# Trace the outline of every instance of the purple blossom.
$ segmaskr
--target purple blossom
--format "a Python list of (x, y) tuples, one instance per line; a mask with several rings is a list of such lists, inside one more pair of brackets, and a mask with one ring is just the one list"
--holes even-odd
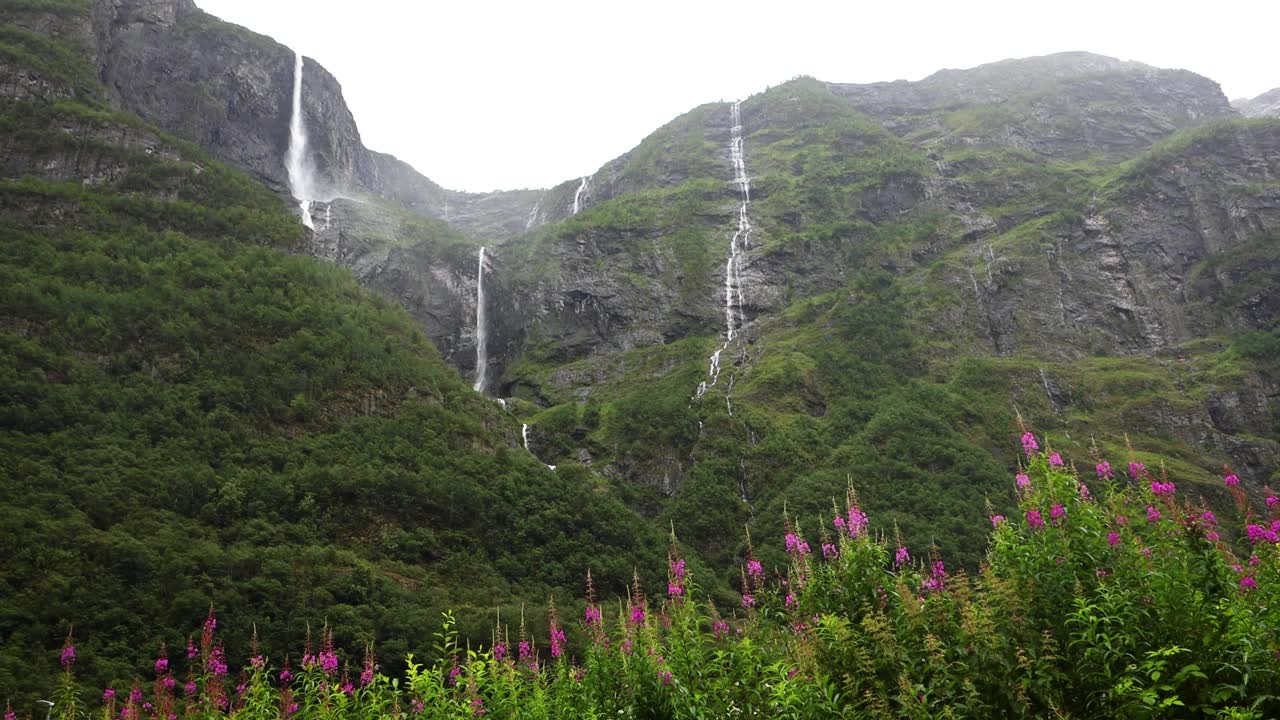
[(1121, 541), (1121, 537), (1119, 533), (1114, 531), (1107, 534), (1107, 538), (1109, 545), (1112, 546), (1118, 545)]
[(65, 669), (69, 669), (72, 664), (74, 664), (76, 657), (75, 646), (68, 640), (62, 647), (60, 655), (60, 664)]
[(3, 716), (4, 720), (16, 720), (16, 715), (10, 706), (6, 704), (5, 712)]
[(1115, 523), (1120, 526), (1127, 526), (1129, 522), (1126, 516), (1122, 515), (1117, 515), (1115, 519)]
[(553, 626), (550, 632), (551, 653), (553, 658), (558, 658), (563, 654), (566, 641), (566, 636), (564, 630), (558, 626)]
[(522, 640), (518, 642), (517, 651), (517, 660), (522, 662), (529, 658), (532, 652), (532, 644), (528, 641)]
[(855, 538), (866, 532), (869, 523), (868, 517), (859, 507), (855, 506), (848, 509), (848, 517), (847, 530), (850, 537)]
[(828, 560), (834, 559), (838, 555), (838, 551), (835, 545), (830, 543), (822, 543), (821, 548), (824, 558)]
[(990, 516), (990, 520), (994, 528), (998, 528), (1001, 524), (1005, 522), (1006, 520), (1005, 516), (998, 514)]
[(785, 536), (785, 545), (788, 553), (801, 557), (809, 555), (811, 551), (808, 543), (800, 538), (794, 533), (787, 533)]
[(741, 603), (744, 608), (751, 608), (755, 606), (756, 602), (752, 595), (744, 593), (742, 596), (742, 600)]
[(424, 702), (421, 699), (415, 698), (410, 701), (410, 709), (412, 713), (419, 714), (423, 712), (425, 708)]
[(194, 643), (189, 640), (187, 648), (187, 659), (193, 659), (198, 656), (199, 652)]
[(584, 610), (584, 622), (587, 626), (592, 627), (602, 624), (602, 616), (601, 609), (597, 606), (589, 603)]
[(1114, 477), (1114, 474), (1108, 461), (1104, 460), (1096, 465), (1097, 478), (1101, 479), (1110, 479)]
[(157, 658), (154, 665), (155, 673), (159, 675), (167, 672), (170, 663), (166, 657), (160, 656), (162, 657)]
[(1061, 457), (1059, 453), (1055, 452), (1050, 455), (1049, 460), (1049, 465), (1055, 467), (1059, 467), (1064, 466), (1064, 462)]
[(634, 605), (631, 610), (630, 622), (634, 625), (638, 626), (644, 624), (646, 615), (643, 606), (639, 605)]
[(105, 703), (114, 699), (116, 695), (116, 691), (112, 688), (109, 687), (104, 689), (102, 698), (104, 703)]
[(1154, 523), (1160, 520), (1162, 516), (1159, 510), (1153, 506), (1148, 505), (1146, 512), (1148, 523)]
[(338, 670), (339, 664), (339, 660), (337, 654), (331, 649), (325, 649), (320, 652), (317, 657), (317, 661), (321, 669), (325, 675), (333, 675)]
[(1033, 529), (1039, 529), (1044, 527), (1045, 525), (1041, 512), (1036, 509), (1026, 511), (1026, 518), (1028, 526)]
[(1039, 445), (1033, 433), (1028, 431), (1023, 433), (1021, 440), (1022, 446), (1028, 458), (1036, 451), (1039, 449)]
[(1217, 542), (1220, 540), (1220, 536), (1218, 532), (1211, 530), (1206, 533), (1206, 539), (1212, 542)]
[(1082, 482), (1078, 484), (1077, 491), (1079, 497), (1081, 501), (1087, 502), (1092, 500), (1091, 494), (1088, 486)]
[(658, 672), (658, 677), (662, 685), (669, 685), (672, 681), (673, 677), (671, 672), (667, 670), (663, 670)]
[(184, 686), (184, 693), (189, 696), (195, 695), (197, 691), (197, 687), (195, 683), (189, 680)]
[(785, 597), (784, 602), (786, 607), (792, 607), (796, 602), (796, 596), (792, 593), (788, 593)]
[(1247, 563), (1250, 567), (1254, 567), (1258, 566), (1261, 562), (1261, 560), (1257, 554), (1252, 554)]
[(1240, 587), (1242, 592), (1248, 592), (1257, 588), (1257, 582), (1252, 576), (1242, 576), (1239, 582)]
[(286, 667), (280, 671), (278, 678), (280, 683), (287, 683), (291, 680), (293, 676), (288, 667)]
[(1237, 487), (1240, 482), (1238, 476), (1233, 473), (1231, 474), (1227, 474), (1224, 478), (1224, 482), (1226, 486), (1233, 487)]
[(1129, 462), (1129, 475), (1136, 481), (1139, 477), (1146, 469), (1144, 464), (1140, 462)]
[(674, 598), (682, 596), (684, 593), (684, 588), (678, 584), (669, 582), (668, 587), (668, 594)]
[(131, 691), (129, 698), (129, 702), (134, 703), (140, 703), (143, 699), (143, 695), (140, 687), (135, 686)]
[(670, 564), (670, 570), (671, 574), (676, 580), (680, 581), (684, 579), (686, 574), (686, 564), (684, 559), (678, 559)]
[(900, 567), (909, 563), (910, 563), (911, 559), (908, 549), (904, 546), (899, 546), (896, 551), (894, 562), (895, 567)]
[(484, 703), (483, 699), (479, 697), (476, 697), (471, 700), (472, 714), (473, 717), (477, 717), (485, 715), (487, 712), (484, 707)]
[(1268, 508), (1275, 508), (1280, 502), (1280, 496), (1273, 495), (1269, 495), (1266, 499), (1266, 504)]
[(448, 674), (448, 683), (451, 685), (456, 685), (458, 676), (462, 673), (462, 667), (455, 665), (450, 670)]
[(1066, 511), (1063, 505), (1058, 504), (1051, 507), (1050, 517), (1056, 524), (1066, 516)]
[(1217, 525), (1216, 515), (1211, 511), (1204, 511), (1199, 517), (1200, 521), (1204, 523), (1207, 526), (1212, 527)]
[(499, 641), (494, 644), (492, 649), (493, 657), (496, 662), (502, 662), (508, 652), (508, 646), (503, 642)]
[(1020, 489), (1026, 489), (1030, 487), (1031, 483), (1029, 476), (1024, 473), (1020, 473), (1015, 476), (1016, 485)]
[(1157, 481), (1153, 480), (1151, 483), (1151, 492), (1157, 496), (1172, 496), (1176, 491), (1175, 483)]
[(716, 620), (713, 624), (713, 636), (717, 639), (722, 639), (729, 634), (729, 626), (724, 620)]
[(756, 559), (752, 558), (747, 560), (747, 574), (756, 582), (762, 579), (764, 575), (762, 564)]
[(1255, 524), (1247, 524), (1246, 529), (1250, 542), (1255, 544), (1264, 540), (1273, 543), (1280, 543), (1276, 529), (1269, 529), (1263, 526)]

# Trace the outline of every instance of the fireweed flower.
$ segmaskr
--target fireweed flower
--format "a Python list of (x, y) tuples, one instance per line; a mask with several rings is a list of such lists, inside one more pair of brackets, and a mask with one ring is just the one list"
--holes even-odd
[(1061, 457), (1059, 453), (1055, 452), (1050, 455), (1049, 460), (1050, 465), (1055, 467), (1059, 467), (1064, 466), (1064, 462)]
[(189, 640), (187, 648), (187, 659), (193, 659), (199, 655), (198, 650), (193, 642)]
[(1107, 538), (1109, 545), (1112, 546), (1118, 545), (1121, 541), (1121, 537), (1119, 533), (1114, 531), (1107, 534)]
[(1083, 501), (1087, 502), (1092, 500), (1091, 494), (1087, 485), (1082, 482), (1078, 484), (1077, 490), (1079, 498)]
[(1128, 520), (1126, 516), (1122, 515), (1117, 515), (1115, 519), (1115, 524), (1122, 526), (1128, 526)]
[(167, 658), (163, 656), (157, 658), (154, 665), (155, 671), (157, 675), (167, 672), (169, 666), (169, 662)]
[(587, 626), (592, 627), (602, 624), (602, 616), (601, 609), (597, 606), (589, 604), (584, 610), (584, 622)]
[(848, 513), (847, 531), (850, 537), (855, 538), (859, 536), (865, 532), (869, 524), (868, 516), (859, 507), (855, 506), (848, 509)]
[(1255, 567), (1261, 563), (1261, 560), (1257, 554), (1252, 554), (1247, 563), (1251, 567)]
[(1151, 491), (1157, 496), (1172, 496), (1176, 491), (1175, 484), (1171, 482), (1151, 481)]
[(1280, 502), (1280, 497), (1275, 495), (1271, 495), (1266, 498), (1266, 504), (1268, 508), (1275, 508)]
[(990, 520), (993, 526), (998, 528), (1000, 524), (1005, 522), (1006, 520), (1005, 516), (997, 514), (990, 516)]
[(1050, 517), (1056, 524), (1067, 515), (1064, 506), (1060, 505), (1055, 505), (1051, 508)]
[(1029, 476), (1024, 473), (1020, 473), (1015, 476), (1016, 485), (1020, 489), (1026, 489), (1030, 487), (1031, 483)]
[(288, 683), (293, 677), (287, 662), (285, 666), (279, 673), (278, 678), (280, 683)]
[(1023, 449), (1028, 458), (1036, 451), (1039, 449), (1039, 445), (1033, 433), (1029, 432), (1025, 432), (1021, 439)]
[(1224, 484), (1230, 487), (1237, 487), (1240, 481), (1237, 475), (1233, 474), (1227, 474), (1224, 478)]
[(748, 559), (747, 564), (747, 572), (754, 582), (758, 582), (763, 578), (764, 574), (762, 565), (757, 559)]
[(713, 625), (713, 635), (717, 640), (722, 639), (729, 634), (729, 626), (724, 620), (716, 620)]
[(1206, 511), (1200, 515), (1199, 519), (1207, 526), (1212, 527), (1217, 525), (1216, 515), (1211, 511)]
[(1152, 506), (1148, 506), (1146, 511), (1148, 522), (1154, 523), (1160, 520), (1162, 516), (1159, 510)]
[(785, 597), (785, 606), (789, 608), (793, 606), (796, 602), (796, 596), (792, 593), (788, 593)]
[(189, 680), (184, 686), (184, 693), (189, 696), (195, 695), (197, 691), (197, 687), (195, 683)]
[(1248, 537), (1251, 543), (1256, 544), (1263, 541), (1267, 541), (1273, 543), (1280, 543), (1280, 537), (1275, 529), (1269, 529), (1263, 526), (1255, 524), (1248, 524), (1246, 527)]
[(495, 643), (492, 649), (495, 662), (502, 662), (508, 652), (508, 648), (506, 643), (500, 641)]
[(65, 669), (69, 669), (74, 664), (76, 657), (75, 648), (69, 636), (68, 639), (65, 641), (60, 654), (60, 664)]
[(1257, 582), (1252, 576), (1242, 576), (1239, 582), (1240, 587), (1242, 592), (1247, 592), (1257, 588)]
[(550, 632), (551, 653), (553, 658), (559, 658), (564, 652), (564, 647), (566, 643), (566, 636), (563, 629), (557, 626), (553, 626)]
[(744, 593), (742, 596), (742, 600), (741, 603), (744, 608), (750, 608), (754, 607), (756, 603), (753, 597), (749, 594)]
[(1145, 472), (1145, 465), (1140, 462), (1129, 462), (1129, 473), (1132, 479), (1137, 480), (1142, 473)]
[(10, 706), (6, 705), (4, 716), (4, 720), (16, 720), (16, 716), (14, 712)]
[(1096, 465), (1096, 471), (1098, 479), (1110, 479), (1114, 477), (1114, 474), (1108, 461), (1104, 460)]
[(644, 624), (646, 615), (644, 608), (640, 605), (634, 605), (631, 610), (630, 621), (632, 625), (638, 626)]
[(1033, 529), (1039, 529), (1044, 527), (1045, 525), (1043, 518), (1040, 511), (1035, 509), (1026, 511), (1026, 518), (1028, 526)]
[(134, 703), (140, 703), (143, 699), (143, 695), (140, 687), (135, 686), (131, 691), (129, 698), (129, 702)]
[(830, 560), (836, 557), (838, 553), (836, 546), (830, 543), (822, 543), (821, 548), (824, 558), (825, 559)]
[(810, 547), (808, 543), (800, 538), (794, 533), (787, 533), (785, 536), (785, 543), (787, 552), (797, 556), (806, 556), (810, 554)]
[(910, 563), (911, 559), (908, 549), (905, 546), (901, 546), (897, 548), (895, 555), (894, 562), (895, 567), (899, 567), (904, 565)]
[(678, 584), (669, 582), (668, 587), (668, 594), (674, 598), (682, 596), (685, 590)]
[(415, 714), (419, 714), (423, 712), (425, 708), (424, 702), (421, 699), (415, 698), (410, 702), (410, 708), (411, 712)]
[(472, 713), (473, 717), (478, 717), (487, 714), (487, 712), (484, 707), (484, 703), (483, 699), (479, 697), (476, 697), (471, 700)]
[(115, 689), (109, 687), (104, 690), (102, 698), (104, 703), (114, 699), (116, 695)]

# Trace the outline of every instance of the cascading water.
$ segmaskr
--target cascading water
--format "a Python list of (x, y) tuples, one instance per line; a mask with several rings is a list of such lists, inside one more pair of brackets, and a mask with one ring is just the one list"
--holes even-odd
[(529, 449), (529, 424), (522, 424), (522, 436), (523, 446), (526, 451), (530, 450)]
[(536, 202), (529, 215), (526, 222), (525, 231), (530, 230), (538, 220), (538, 215), (540, 208), (540, 200)]
[(308, 163), (308, 142), (301, 101), (303, 78), (303, 59), (300, 53), (295, 53), (295, 67), (290, 126), (290, 142), (287, 152), (286, 165), (291, 191), (298, 201), (304, 225), (314, 231), (315, 228), (311, 210), (312, 202), (315, 198), (314, 183)]
[(476, 378), (473, 388), (478, 392), (485, 392), (488, 359), (487, 350), (487, 336), (485, 302), (484, 281), (485, 247), (480, 247), (477, 275), (476, 344)]
[(588, 186), (589, 177), (583, 177), (575, 193), (573, 203), (571, 215), (575, 215), (578, 214), (581, 208), (581, 198)]
[(709, 388), (717, 384), (721, 373), (721, 357), (736, 337), (744, 322), (743, 308), (744, 302), (741, 269), (746, 253), (750, 246), (750, 237), (753, 229), (749, 217), (750, 193), (750, 178), (747, 173), (740, 109), (741, 101), (736, 101), (731, 108), (731, 128), (730, 157), (734, 172), (734, 180), (739, 192), (738, 227), (732, 237), (725, 273), (724, 287), (726, 328), (725, 341), (710, 357), (708, 379), (700, 384), (695, 394), (695, 400), (703, 397)]

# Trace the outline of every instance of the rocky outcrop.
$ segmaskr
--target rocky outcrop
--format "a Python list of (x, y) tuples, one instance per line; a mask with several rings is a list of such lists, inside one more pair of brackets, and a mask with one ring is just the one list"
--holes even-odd
[(1280, 88), (1276, 88), (1251, 99), (1242, 99), (1233, 100), (1231, 104), (1242, 116), (1250, 118), (1280, 117)]
[(943, 70), (918, 82), (879, 83), (863, 85), (828, 84), (832, 91), (894, 132), (922, 144), (1007, 146), (1052, 157), (1083, 158), (1099, 154), (1114, 157), (1131, 157), (1174, 131), (1235, 115), (1216, 82), (1184, 70), (1167, 70), (1086, 53), (1064, 53), (1042, 57), (1004, 61), (966, 70)]
[[(117, 105), (182, 138), (196, 142), (219, 159), (250, 171), (280, 193), (289, 192), (284, 160), (288, 148), (294, 61), (294, 51), (264, 36), (220, 20), (198, 9), (191, 0), (97, 0), (94, 10), (97, 72)], [(349, 197), (389, 201), (429, 217), (445, 219), (457, 228), (481, 238), (505, 235), (522, 229), (539, 191), (464, 193), (446, 190), (392, 156), (366, 149), (337, 79), (309, 57), (304, 61), (303, 109), (322, 198)]]

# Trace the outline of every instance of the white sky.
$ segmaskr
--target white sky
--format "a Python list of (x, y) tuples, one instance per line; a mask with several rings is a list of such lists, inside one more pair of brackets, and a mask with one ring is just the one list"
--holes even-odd
[(944, 67), (962, 68), (1006, 58), (1079, 50), (1194, 71), (1220, 82), (1227, 97), (1253, 97), (1280, 84), (1280, 52), (1274, 38), (1280, 22), (1280, 2), (1269, 0), (1068, 0), (1051, 3), (1034, 0), (787, 0), (728, 2), (717, 0), (553, 0), (538, 1), (448, 0), (195, 0), (206, 11), (272, 37), (316, 59), (338, 78), (368, 147), (396, 155), (447, 188), (476, 191), (549, 186), (588, 173), (631, 148), (664, 123), (704, 102), (741, 98), (804, 73), (838, 83), (920, 78)]

